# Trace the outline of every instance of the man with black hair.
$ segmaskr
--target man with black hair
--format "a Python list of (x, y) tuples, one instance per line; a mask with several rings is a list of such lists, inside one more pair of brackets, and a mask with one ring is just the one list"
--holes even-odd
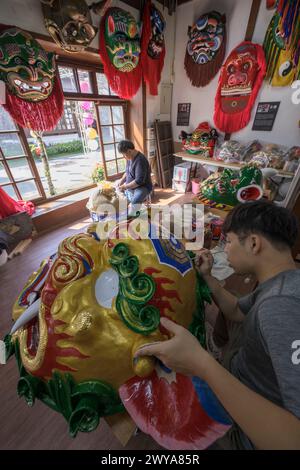
[(234, 421), (234, 425), (229, 432), (212, 447), (216, 449), (300, 449), (300, 271), (296, 267), (290, 251), (297, 237), (298, 229), (297, 219), (286, 209), (264, 201), (240, 204), (230, 212), (224, 223), (228, 261), (238, 274), (253, 274), (258, 281), (258, 288), (248, 296), (238, 299), (223, 288), (211, 274), (213, 258), (209, 250), (201, 250), (198, 262), (198, 268), (211, 290), (213, 298), (227, 319), (234, 324), (242, 323), (242, 337), (237, 349), (231, 344), (222, 365), (210, 356), (187, 330), (165, 318), (161, 320), (162, 325), (172, 333), (172, 339), (152, 345), (147, 345), (139, 349), (136, 356), (152, 355), (158, 357), (167, 367), (187, 375), (198, 376), (205, 380)]
[(118, 143), (118, 152), (122, 154), (127, 161), (126, 166), (126, 171), (119, 182), (119, 189), (124, 191), (127, 198), (132, 205), (139, 204), (145, 201), (147, 197), (152, 191), (151, 172), (149, 162), (143, 154), (135, 149), (134, 144), (128, 140), (123, 140)]

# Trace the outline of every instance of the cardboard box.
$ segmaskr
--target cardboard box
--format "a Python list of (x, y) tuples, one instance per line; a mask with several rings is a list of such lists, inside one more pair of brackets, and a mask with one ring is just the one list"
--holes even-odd
[(173, 175), (173, 180), (174, 180), (182, 182), (189, 182), (190, 180), (191, 167), (191, 163), (189, 162), (185, 162), (174, 166)]
[(176, 192), (185, 193), (190, 191), (191, 189), (191, 182), (189, 181), (180, 181), (173, 179), (172, 182), (172, 189), (176, 191)]

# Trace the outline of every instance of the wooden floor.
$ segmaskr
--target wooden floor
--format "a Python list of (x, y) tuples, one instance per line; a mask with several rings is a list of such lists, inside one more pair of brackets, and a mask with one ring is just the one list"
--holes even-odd
[[(67, 424), (63, 417), (48, 408), (43, 404), (37, 401), (31, 409), (24, 400), (18, 398), (16, 391), (18, 376), (16, 361), (12, 357), (5, 366), (0, 366), (0, 392), (1, 396), (0, 405), (0, 449), (89, 449), (134, 450), (141, 449), (148, 450), (161, 448), (150, 437), (141, 433), (131, 438), (125, 448), (118, 441), (105, 421), (101, 420), (99, 427), (92, 433), (81, 433), (74, 439), (68, 436)], [(1, 340), (11, 329), (11, 310), (16, 297), (24, 285), (28, 277), (39, 265), (42, 260), (56, 251), (59, 243), (63, 238), (85, 230), (86, 226), (91, 222), (88, 218), (65, 227), (54, 230), (34, 240), (22, 255), (16, 257), (0, 268), (0, 336)], [(157, 193), (153, 202), (162, 204), (187, 202), (191, 200), (191, 195), (177, 196), (171, 189)]]

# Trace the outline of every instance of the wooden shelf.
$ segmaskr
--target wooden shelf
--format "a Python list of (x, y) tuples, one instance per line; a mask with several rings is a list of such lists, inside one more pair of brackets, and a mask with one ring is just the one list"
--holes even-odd
[[(243, 165), (239, 163), (226, 163), (223, 161), (198, 156), (200, 155), (195, 155), (182, 151), (184, 152), (179, 152), (174, 154), (177, 158), (182, 158), (182, 160), (191, 162), (195, 163), (206, 164), (212, 166), (227, 168), (235, 169), (237, 170), (241, 169)], [(275, 176), (280, 176), (286, 178), (292, 178), (294, 177), (294, 173), (281, 170), (275, 170), (277, 171), (277, 175)]]

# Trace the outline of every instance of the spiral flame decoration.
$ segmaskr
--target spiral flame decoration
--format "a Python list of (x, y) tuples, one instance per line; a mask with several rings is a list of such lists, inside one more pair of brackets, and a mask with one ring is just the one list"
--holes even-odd
[(61, 242), (58, 252), (59, 256), (55, 262), (52, 271), (52, 277), (53, 285), (60, 288), (64, 285), (80, 278), (91, 272), (93, 265), (93, 261), (89, 254), (80, 246), (80, 241), (83, 239), (90, 239), (90, 235), (80, 234), (66, 239)]

